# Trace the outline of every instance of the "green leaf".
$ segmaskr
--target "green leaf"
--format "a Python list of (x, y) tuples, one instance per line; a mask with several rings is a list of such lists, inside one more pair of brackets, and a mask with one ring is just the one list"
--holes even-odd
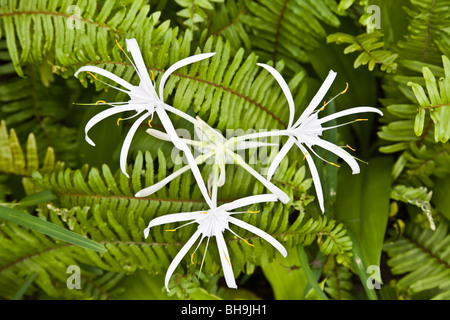
[(298, 255), (300, 263), (300, 264), (305, 275), (308, 280), (308, 282), (315, 291), (319, 296), (321, 298), (324, 300), (328, 300), (328, 298), (317, 281), (317, 280), (312, 271), (309, 265), (305, 251), (302, 245), (297, 246), (298, 251)]
[(45, 190), (23, 198), (17, 204), (23, 207), (28, 207), (33, 206), (40, 203), (54, 200), (58, 198), (49, 191)]
[(38, 274), (36, 273), (35, 273), (28, 277), (28, 278), (23, 285), (16, 293), (12, 299), (13, 300), (21, 300), (23, 296), (26, 292), (30, 286), (34, 281), (36, 278)]
[(69, 230), (63, 228), (54, 224), (36, 217), (28, 214), (22, 211), (12, 209), (0, 206), (0, 218), (20, 225), (39, 232), (73, 244), (81, 247), (99, 252), (105, 252), (107, 251), (104, 246)]
[(335, 218), (344, 222), (352, 232), (360, 248), (362, 257), (368, 266), (373, 265), (379, 266), (382, 248), (388, 219), (390, 198), (390, 191), (392, 164), (392, 159), (387, 157), (379, 157), (368, 160), (369, 164), (361, 166), (361, 173), (352, 176), (348, 169), (342, 166), (339, 175), (337, 197), (335, 212)]

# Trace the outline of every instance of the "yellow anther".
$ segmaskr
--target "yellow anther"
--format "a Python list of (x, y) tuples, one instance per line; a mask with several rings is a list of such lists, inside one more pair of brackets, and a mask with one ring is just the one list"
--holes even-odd
[(201, 212), (199, 213), (206, 214), (207, 214), (207, 211), (203, 212)]
[(346, 145), (350, 150), (355, 151), (356, 151), (356, 150), (347, 144)]
[(152, 77), (152, 81), (156, 80), (155, 79), (153, 71), (150, 70)]
[(247, 240), (243, 239), (242, 239), (245, 243), (253, 247), (254, 245), (248, 242)]
[(149, 127), (152, 127), (151, 123), (153, 119), (150, 119), (148, 122)]
[(96, 76), (92, 73), (90, 72), (86, 72), (89, 74), (96, 80), (98, 80)]
[(327, 162), (330, 164), (339, 168), (340, 168), (340, 166), (332, 162)]
[(95, 104), (98, 105), (100, 103), (107, 104), (107, 102), (102, 100), (97, 101)]
[(259, 213), (260, 211), (261, 210), (256, 211), (252, 211), (248, 210), (248, 213)]
[(354, 121), (368, 121), (368, 119), (357, 119)]
[(229, 265), (231, 266), (231, 265), (226, 255), (225, 256), (225, 257)]
[(175, 229), (168, 229), (164, 231), (170, 232), (174, 232), (177, 230)]
[(349, 85), (350, 84), (346, 83), (346, 88), (339, 94), (345, 94), (347, 91), (349, 87)]
[(305, 153), (303, 157), (303, 159), (304, 161), (308, 153)]
[(326, 105), (326, 101), (324, 101), (324, 104), (323, 107), (319, 110), (322, 111), (325, 109)]
[(118, 127), (120, 122), (120, 121), (124, 119), (120, 118), (118, 118), (116, 124), (117, 122)]
[(121, 51), (125, 51), (123, 49), (118, 42), (117, 39), (115, 41), (117, 45), (120, 49)]
[(191, 255), (191, 264), (194, 264), (193, 258), (194, 256), (193, 252)]

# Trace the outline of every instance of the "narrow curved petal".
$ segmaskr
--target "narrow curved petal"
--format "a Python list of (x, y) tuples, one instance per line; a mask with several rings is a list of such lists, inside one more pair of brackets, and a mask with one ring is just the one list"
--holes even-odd
[(159, 97), (162, 102), (164, 98), (163, 92), (165, 84), (166, 81), (171, 74), (176, 70), (189, 64), (191, 64), (208, 58), (216, 54), (215, 52), (211, 53), (206, 53), (200, 54), (185, 58), (175, 63), (165, 71), (160, 82), (159, 89)]
[(315, 145), (317, 145), (333, 153), (344, 160), (351, 168), (353, 174), (357, 174), (360, 172), (360, 168), (358, 163), (357, 162), (354, 157), (351, 156), (348, 152), (341, 148), (327, 141), (323, 140), (319, 138), (317, 138), (313, 140)]
[(196, 161), (193, 156), (191, 151), (187, 145), (181, 141), (176, 132), (169, 117), (163, 108), (156, 108), (156, 111), (167, 133), (171, 139), (175, 146), (177, 148), (183, 151), (186, 158), (193, 174), (196, 180), (198, 186), (208, 205), (211, 207), (215, 206), (212, 202), (207, 191), (206, 187)]
[(130, 177), (129, 176), (126, 171), (127, 157), (131, 144), (131, 142), (137, 130), (142, 122), (151, 115), (151, 112), (146, 112), (135, 121), (128, 132), (122, 145), (121, 151), (120, 154), (120, 167), (122, 172), (128, 177)]
[(356, 108), (352, 108), (337, 112), (319, 119), (318, 120), (318, 124), (322, 124), (335, 119), (349, 115), (360, 113), (371, 112), (377, 113), (383, 117), (383, 113), (378, 109), (373, 107), (354, 107)]
[(152, 136), (160, 140), (167, 141), (172, 141), (168, 134), (164, 132), (158, 130), (152, 129), (147, 129), (146, 132)]
[(222, 187), (225, 183), (226, 179), (226, 174), (225, 163), (218, 163), (220, 171), (219, 177), (217, 181), (217, 185), (218, 187)]
[(249, 205), (266, 202), (274, 202), (278, 200), (278, 196), (274, 194), (262, 194), (260, 195), (255, 195), (247, 197), (232, 201), (232, 202), (221, 205), (220, 208), (226, 211), (234, 210), (234, 209), (243, 207)]
[[(252, 175), (259, 181), (271, 192), (277, 195), (280, 200), (281, 201), (286, 204), (290, 201), (290, 199), (288, 195), (260, 174), (245, 162), (240, 156), (233, 153), (233, 160), (239, 165), (240, 165), (247, 171)], [(231, 156), (230, 152), (228, 154)]]
[(277, 146), (280, 144), (276, 143), (270, 143), (255, 141), (241, 141), (243, 142), (239, 142), (235, 147), (235, 150), (243, 150), (257, 148), (271, 146)]
[(169, 292), (169, 288), (168, 287), (169, 281), (173, 273), (180, 262), (199, 237), (201, 235), (201, 231), (197, 230), (193, 235), (186, 243), (178, 253), (172, 261), (166, 273), (165, 280), (165, 286), (167, 291)]
[(146, 86), (149, 86), (153, 88), (153, 85), (143, 59), (139, 46), (135, 38), (131, 39), (126, 39), (126, 43), (127, 49), (131, 54), (133, 58), (133, 60), (136, 66), (138, 74), (139, 74), (140, 80), (144, 82)]
[(296, 143), (301, 150), (303, 154), (304, 154), (308, 164), (309, 168), (314, 184), (316, 192), (318, 203), (319, 201), (319, 206), (323, 214), (325, 211), (324, 206), (324, 202), (323, 193), (321, 185), (320, 177), (319, 175), (313, 159), (310, 153), (308, 153), (306, 149), (296, 140)]
[(262, 230), (253, 226), (253, 225), (247, 223), (243, 221), (230, 216), (229, 218), (229, 222), (234, 224), (241, 228), (245, 229), (257, 235), (262, 238), (268, 242), (281, 253), (283, 257), (287, 257), (287, 251), (283, 245), (269, 234)]
[(196, 211), (192, 212), (185, 212), (179, 213), (169, 214), (152, 219), (149, 224), (147, 228), (148, 229), (155, 226), (171, 223), (188, 221), (197, 219), (202, 212), (203, 211)]
[(227, 247), (221, 231), (219, 230), (215, 230), (216, 241), (217, 243), (220, 258), (222, 267), (224, 274), (225, 280), (228, 287), (236, 289), (237, 287), (234, 276), (231, 264)]
[(96, 73), (108, 78), (113, 81), (127, 89), (131, 91), (133, 87), (133, 85), (132, 85), (126, 81), (112, 73), (104, 69), (94, 66), (86, 66), (79, 68), (77, 72), (75, 73), (75, 77), (77, 77), (80, 72), (87, 72)]
[(271, 179), (278, 167), (281, 162), (286, 155), (288, 153), (295, 142), (295, 138), (291, 137), (290, 137), (280, 150), (272, 162), (268, 170), (267, 176), (267, 180), (271, 181)]
[(337, 73), (331, 70), (328, 75), (327, 77), (314, 97), (294, 125), (294, 127), (296, 127), (307, 117), (312, 113), (323, 100), (325, 96), (335, 79), (337, 75)]
[(162, 188), (171, 181), (183, 173), (189, 170), (191, 166), (187, 165), (183, 167), (174, 172), (160, 181), (156, 183), (149, 187), (143, 189), (139, 191), (135, 194), (135, 197), (146, 197), (154, 193)]
[(272, 75), (276, 80), (280, 86), (288, 102), (289, 109), (290, 111), (289, 116), (289, 120), (287, 128), (291, 127), (293, 123), (295, 111), (295, 105), (293, 97), (288, 85), (280, 73), (274, 68), (266, 64), (258, 63), (257, 64), (257, 65), (262, 67), (272, 74)]
[(95, 144), (88, 136), (88, 131), (95, 125), (99, 122), (108, 117), (115, 114), (128, 111), (132, 111), (136, 109), (135, 107), (131, 106), (127, 105), (129, 106), (121, 107), (112, 107), (102, 111), (91, 118), (87, 123), (85, 127), (85, 138), (88, 143), (93, 146), (95, 146)]

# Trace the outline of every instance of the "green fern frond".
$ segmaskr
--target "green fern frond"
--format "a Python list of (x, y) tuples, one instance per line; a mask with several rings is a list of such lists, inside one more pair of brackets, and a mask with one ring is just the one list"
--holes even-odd
[[(100, 254), (45, 238), (41, 235), (25, 233), (20, 227), (7, 223), (4, 234), (0, 239), (0, 246), (8, 252), (0, 261), (0, 280), (15, 288), (13, 274), (26, 273), (30, 265), (36, 266), (29, 271), (38, 273), (35, 284), (51, 296), (64, 295), (67, 265), (88, 265), (107, 272), (132, 273), (142, 269), (150, 273), (163, 273), (181, 246), (193, 233), (195, 226), (190, 225), (180, 229), (175, 233), (166, 232), (160, 227), (154, 227), (148, 239), (144, 240), (143, 231), (149, 221), (157, 216), (173, 212), (201, 210), (205, 205), (190, 187), (190, 175), (184, 175), (177, 181), (172, 181), (168, 188), (153, 197), (144, 199), (133, 197), (133, 193), (145, 184), (153, 184), (154, 161), (148, 152), (138, 155), (130, 181), (118, 172), (113, 175), (107, 166), (103, 166), (101, 174), (96, 168), (79, 170), (66, 169), (44, 174), (34, 173), (34, 181), (42, 188), (53, 190), (59, 201), (41, 208), (40, 217), (84, 235), (105, 246), (109, 252)], [(287, 245), (303, 244), (307, 245), (316, 240), (323, 254), (334, 255), (340, 263), (347, 264), (351, 259), (351, 242), (343, 225), (321, 217), (303, 222), (305, 214), (301, 212), (290, 226), (289, 222), (291, 209), (289, 205), (271, 203), (264, 206), (258, 214), (246, 213), (241, 218), (272, 235)], [(231, 234), (226, 235), (235, 273), (241, 272), (248, 264), (259, 265), (262, 251), (270, 260), (276, 252), (269, 244), (250, 233), (235, 230), (239, 235), (253, 243), (253, 248)], [(255, 185), (242, 178), (243, 169), (234, 170), (231, 165), (227, 170), (227, 183), (241, 188), (224, 188), (219, 195), (228, 202), (234, 197), (261, 191), (262, 186)], [(283, 181), (290, 181), (289, 185), (279, 185), (295, 197), (302, 188), (303, 180), (302, 175), (293, 175), (298, 164), (287, 166), (284, 160), (277, 177), (282, 176)], [(217, 274), (220, 270), (217, 248), (211, 244), (205, 256), (204, 273)], [(203, 254), (199, 253), (192, 266), (186, 257), (181, 264), (188, 273), (198, 269)], [(158, 167), (164, 160), (163, 153), (158, 154)], [(25, 248), (20, 250), (11, 252), (12, 248)], [(15, 242), (16, 246), (10, 247), (11, 241)], [(202, 245), (199, 252), (204, 250)]]
[(350, 45), (345, 48), (344, 53), (346, 54), (354, 52), (361, 52), (354, 62), (354, 67), (355, 69), (363, 65), (368, 65), (368, 68), (371, 72), (375, 67), (376, 64), (380, 65), (380, 69), (388, 73), (396, 71), (397, 65), (396, 61), (398, 56), (398, 54), (384, 49), (384, 42), (379, 40), (384, 36), (380, 31), (375, 31), (370, 33), (366, 33), (355, 36), (343, 33), (335, 33), (327, 36), (327, 43), (336, 42), (337, 44), (346, 43)]
[(214, 3), (221, 2), (222, 4), (225, 0), (176, 0), (176, 3), (185, 8), (177, 12), (177, 15), (185, 19), (183, 23), (187, 26), (193, 30), (197, 30), (199, 28), (196, 24), (204, 22), (210, 12), (214, 10)]
[(30, 133), (26, 143), (25, 152), (20, 143), (15, 130), (11, 129), (9, 133), (8, 132), (6, 124), (4, 120), (1, 120), (0, 125), (0, 172), (19, 176), (30, 177), (32, 173), (38, 170), (45, 172), (52, 171), (56, 166), (53, 148), (48, 148), (42, 165), (40, 165), (37, 145), (35, 137), (33, 133)]
[[(24, 76), (23, 65), (31, 62), (37, 64), (47, 61), (51, 65), (60, 65), (65, 66), (74, 65), (87, 59), (94, 60), (110, 60), (110, 49), (113, 45), (114, 38), (134, 33), (149, 30), (158, 19), (158, 12), (147, 18), (150, 8), (143, 0), (135, 1), (127, 1), (125, 5), (116, 0), (98, 1), (54, 2), (49, 2), (45, 0), (19, 2), (3, 0), (0, 3), (0, 18), (2, 22), (2, 32), (6, 37), (7, 44), (15, 69), (20, 76)], [(30, 30), (37, 30), (31, 33)]]
[(285, 62), (291, 72), (297, 72), (303, 69), (299, 63), (309, 61), (307, 52), (319, 46), (321, 40), (327, 36), (323, 24), (330, 25), (336, 27), (340, 24), (339, 20), (336, 15), (337, 9), (337, 4), (335, 1), (323, 0), (301, 0), (297, 1), (279, 0), (274, 1), (270, 0), (250, 1), (244, 0), (250, 14), (243, 15), (241, 19), (248, 27), (254, 38), (252, 42), (254, 51), (260, 56), (262, 61), (273, 61), (276, 65), (281, 59)]
[(433, 122), (434, 128), (434, 138), (436, 142), (446, 143), (450, 137), (450, 61), (446, 56), (442, 56), (442, 59), (444, 67), (445, 77), (438, 79), (438, 86), (434, 75), (428, 67), (423, 67), (423, 75), (428, 95), (422, 86), (416, 83), (408, 82), (408, 85), (411, 86), (415, 96), (420, 106), (415, 119), (414, 129), (416, 136), (422, 136), (425, 125), (425, 119), (426, 111), (429, 110), (430, 116)]
[[(389, 256), (388, 264), (391, 268), (391, 272), (396, 275), (404, 275), (397, 283), (397, 288), (408, 295), (412, 295), (427, 291), (431, 291), (434, 299), (447, 299), (450, 295), (450, 262), (449, 258), (450, 248), (450, 237), (448, 234), (449, 223), (443, 219), (435, 231), (421, 229), (419, 226), (412, 223), (407, 226), (405, 236), (394, 242), (387, 243), (384, 248)], [(430, 290), (438, 290), (436, 292)]]

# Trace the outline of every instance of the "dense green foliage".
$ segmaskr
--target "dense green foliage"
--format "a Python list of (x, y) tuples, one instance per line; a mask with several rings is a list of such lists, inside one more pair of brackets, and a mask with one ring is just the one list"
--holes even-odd
[[(91, 0), (0, 0), (0, 298), (135, 299), (323, 299), (448, 299), (450, 295), (450, 201), (450, 143), (450, 1), (446, 0), (253, 0)], [(104, 107), (82, 105), (100, 100), (123, 101), (126, 96), (83, 74), (77, 79), (72, 75), (84, 64), (104, 68), (135, 85), (139, 80), (133, 68), (116, 43), (124, 44), (126, 38), (137, 38), (146, 65), (159, 83), (163, 71), (175, 62), (196, 53), (217, 52), (214, 57), (178, 70), (166, 82), (164, 100), (182, 111), (200, 116), (211, 126), (225, 133), (226, 129), (284, 129), (289, 119), (289, 106), (279, 86), (268, 72), (257, 66), (258, 62), (274, 65), (288, 81), (299, 116), (331, 69), (339, 73), (326, 99), (342, 91), (347, 81), (349, 90), (326, 107), (324, 115), (356, 106), (378, 106), (385, 115), (326, 132), (324, 138), (341, 146), (352, 146), (354, 156), (362, 159), (360, 175), (352, 176), (345, 163), (339, 169), (316, 159), (324, 190), (326, 214), (320, 213), (307, 164), (294, 147), (271, 180), (291, 197), (290, 203), (268, 203), (250, 208), (260, 213), (246, 213), (239, 217), (275, 237), (288, 249), (289, 255), (283, 259), (269, 243), (244, 230), (235, 229), (238, 235), (253, 242), (252, 248), (228, 232), (226, 237), (239, 289), (225, 288), (216, 246), (209, 246), (201, 272), (200, 267), (205, 245), (201, 245), (193, 264), (186, 255), (170, 281), (170, 296), (164, 291), (164, 275), (172, 259), (194, 231), (194, 224), (172, 233), (156, 226), (145, 240), (143, 231), (151, 219), (169, 213), (203, 210), (206, 205), (191, 173), (183, 174), (149, 198), (136, 198), (134, 193), (161, 180), (180, 167), (171, 160), (172, 144), (151, 138), (142, 127), (134, 138), (128, 159), (130, 179), (118, 170), (120, 147), (132, 121), (124, 121), (117, 127), (114, 116), (98, 124), (91, 132), (96, 148), (85, 143), (84, 124)], [(227, 182), (219, 193), (219, 203), (264, 192), (264, 187), (237, 165), (226, 166)], [(66, 284), (71, 264), (81, 267), (81, 289), (69, 289)], [(174, 127), (193, 129), (185, 121), (173, 116)], [(337, 163), (332, 153), (323, 152), (321, 156)], [(53, 237), (60, 227), (72, 232)], [(258, 163), (253, 166), (261, 172), (268, 163)], [(200, 166), (206, 181), (210, 167)], [(47, 223), (32, 227), (36, 217)], [(151, 125), (161, 130), (158, 118)]]

